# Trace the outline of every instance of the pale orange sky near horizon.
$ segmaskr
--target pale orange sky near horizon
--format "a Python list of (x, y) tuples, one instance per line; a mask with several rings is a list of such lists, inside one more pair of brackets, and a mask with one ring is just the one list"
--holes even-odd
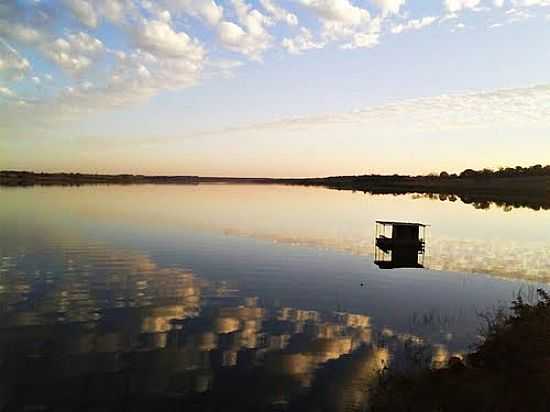
[[(451, 128), (435, 125), (431, 128), (412, 128), (408, 130), (390, 125), (385, 128), (378, 119), (373, 130), (359, 118), (336, 122), (317, 119), (290, 126), (284, 122), (266, 127), (258, 126), (227, 131), (212, 132), (205, 135), (151, 139), (126, 138), (106, 139), (22, 138), (5, 146), (0, 142), (1, 169), (42, 171), (47, 172), (122, 173), (160, 175), (181, 175), (259, 177), (311, 177), (376, 173), (387, 174), (417, 174), (438, 173), (442, 171), (459, 172), (467, 168), (494, 168), (521, 165), (550, 164), (550, 141), (546, 128), (539, 125), (516, 125), (505, 122), (499, 127), (490, 127), (484, 124), (458, 128)], [(530, 139), (518, 138), (523, 134), (522, 130), (529, 130)], [(401, 121), (407, 125), (405, 116), (401, 116)]]

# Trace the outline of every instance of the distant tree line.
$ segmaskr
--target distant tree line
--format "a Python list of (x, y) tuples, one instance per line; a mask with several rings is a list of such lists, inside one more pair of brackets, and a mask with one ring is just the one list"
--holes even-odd
[(513, 167), (502, 167), (496, 170), (486, 168), (479, 170), (467, 169), (458, 174), (450, 174), (444, 171), (439, 174), (439, 177), (444, 178), (483, 178), (506, 177), (523, 177), (546, 176), (550, 176), (550, 165), (544, 166), (539, 164), (534, 166), (526, 167), (519, 166)]

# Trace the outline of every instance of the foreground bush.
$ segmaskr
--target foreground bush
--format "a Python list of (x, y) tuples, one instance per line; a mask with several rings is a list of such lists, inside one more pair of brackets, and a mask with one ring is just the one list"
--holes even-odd
[(413, 372), (402, 373), (389, 370), (381, 375), (379, 385), (375, 390), (369, 410), (373, 412), (382, 411), (420, 411), (424, 412), (449, 411), (492, 411), (496, 412), (529, 411), (550, 411), (550, 296), (542, 290), (538, 290), (538, 300), (532, 304), (525, 303), (520, 296), (512, 304), (510, 314), (500, 313), (492, 317), (485, 332), (485, 338), (475, 351), (467, 356), (465, 363), (455, 358), (450, 361), (449, 366), (440, 370), (421, 368)]

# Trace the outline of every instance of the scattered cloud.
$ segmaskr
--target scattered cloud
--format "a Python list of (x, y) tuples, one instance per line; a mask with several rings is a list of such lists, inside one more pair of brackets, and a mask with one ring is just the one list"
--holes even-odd
[(370, 14), (368, 10), (353, 5), (347, 0), (300, 0), (301, 4), (314, 12), (323, 19), (329, 21), (341, 23), (347, 25), (358, 25), (368, 21), (370, 18)]
[(12, 47), (4, 40), (0, 37), (0, 74), (8, 80), (13, 81), (21, 80), (27, 72), (29, 72), (31, 68), (30, 62), (25, 58), (21, 56), (19, 52)]
[(541, 6), (550, 6), (550, 0), (510, 0), (512, 4), (513, 5), (517, 7), (522, 7)]
[(31, 44), (38, 43), (42, 38), (42, 34), (37, 30), (29, 26), (15, 22), (11, 22), (4, 19), (0, 19), (0, 35), (8, 39), (18, 42), (26, 44)]
[(77, 73), (89, 67), (92, 63), (92, 58), (103, 52), (104, 48), (102, 42), (96, 38), (89, 35), (83, 32), (69, 34), (64, 38), (61, 37), (52, 42), (46, 42), (42, 44), (40, 48), (43, 53), (49, 58), (63, 69), (71, 73)]
[(464, 129), (476, 127), (492, 127), (496, 121), (503, 126), (524, 125), (547, 125), (547, 120), (550, 116), (550, 106), (546, 104), (550, 97), (550, 83), (526, 88), (501, 89), (479, 92), (460, 93), (397, 101), (389, 104), (379, 105), (344, 113), (329, 113), (317, 116), (290, 118), (242, 127), (204, 132), (200, 135), (238, 133), (244, 131), (252, 131), (271, 130), (275, 131), (332, 127), (355, 127), (360, 130), (383, 130), (387, 131), (406, 130), (426, 131)]
[(346, 43), (341, 46), (344, 49), (367, 48), (371, 48), (377, 46), (379, 42), (381, 34), (381, 18), (377, 17), (370, 21), (367, 28), (357, 32), (353, 34), (349, 43)]
[(303, 51), (311, 49), (318, 49), (323, 48), (325, 44), (319, 41), (315, 41), (311, 32), (311, 31), (304, 27), (301, 27), (298, 35), (293, 38), (284, 38), (281, 43), (284, 48), (291, 54), (301, 54)]
[(466, 28), (465, 24), (461, 22), (457, 23), (456, 23), (451, 30), (451, 32), (455, 32), (463, 30)]
[(134, 3), (130, 0), (63, 0), (64, 3), (76, 18), (83, 24), (91, 28), (96, 28), (102, 18), (105, 18), (112, 22), (119, 23), (123, 21), (135, 8)]
[(260, 0), (260, 2), (263, 7), (275, 21), (280, 21), (292, 26), (296, 26), (298, 23), (298, 19), (296, 15), (292, 13), (288, 12), (288, 11), (281, 7), (272, 0)]
[(320, 36), (326, 44), (331, 41), (352, 40), (342, 46), (345, 48), (354, 48), (360, 44), (374, 44), (374, 37), (369, 27), (369, 23), (371, 20), (371, 14), (366, 8), (362, 8), (353, 4), (347, 0), (299, 0), (302, 6), (312, 13), (317, 16), (321, 24), (321, 31)]
[(136, 46), (140, 49), (148, 51), (159, 57), (170, 57), (174, 58), (181, 57), (194, 61), (199, 61), (203, 59), (205, 55), (205, 50), (196, 39), (192, 39), (188, 34), (182, 31), (177, 33), (168, 22), (159, 20), (149, 20), (143, 19), (140, 23), (136, 25), (132, 33)]
[(437, 17), (433, 16), (427, 16), (420, 19), (413, 19), (406, 22), (392, 27), (391, 31), (395, 34), (410, 30), (418, 30), (428, 26), (432, 24), (437, 21)]
[[(194, 17), (200, 18), (207, 22), (210, 26), (214, 26), (221, 22), (223, 18), (224, 8), (212, 0), (160, 0), (159, 3), (175, 14), (185, 13)], [(145, 1), (145, 7), (149, 9), (153, 8), (157, 2), (149, 1)]]
[(223, 46), (230, 50), (241, 53), (254, 60), (261, 60), (262, 53), (269, 48), (272, 42), (272, 37), (267, 30), (267, 26), (272, 25), (272, 20), (242, 0), (232, 0), (232, 4), (238, 19), (242, 27), (233, 22), (223, 21), (218, 25), (218, 37)]
[[(104, 107), (116, 107), (145, 99), (166, 90), (179, 90), (198, 84), (202, 79), (220, 75), (227, 77), (247, 60), (262, 61), (270, 50), (277, 48), (294, 55), (330, 46), (346, 49), (369, 49), (382, 43), (386, 35), (422, 29), (437, 22), (442, 26), (446, 21), (453, 32), (473, 25), (462, 12), (496, 10), (485, 19), (488, 28), (493, 29), (506, 24), (530, 19), (545, 6), (550, 6), (550, 0), (442, 0), (444, 16), (416, 16), (406, 0), (297, 0), (293, 2), (278, 0), (87, 0), (52, 0), (27, 2), (0, 2), (0, 82), (3, 113), (33, 111), (47, 117), (52, 114), (73, 115)], [(233, 52), (246, 57), (240, 62)], [(51, 62), (61, 70), (52, 67)]]
[(513, 8), (508, 10), (504, 13), (508, 16), (508, 18), (505, 23), (512, 23), (524, 21), (534, 17), (534, 15), (528, 11), (524, 9), (519, 9)]
[(373, 0), (376, 5), (382, 10), (384, 14), (396, 14), (400, 12), (401, 7), (405, 5), (406, 1), (407, 0)]
[(15, 93), (10, 89), (9, 88), (4, 86), (0, 86), (0, 97), (14, 97), (15, 95)]
[(91, 3), (85, 0), (65, 0), (65, 3), (71, 12), (85, 25), (92, 27), (96, 27), (98, 22), (98, 17), (94, 8)]
[(452, 13), (453, 12), (457, 12), (466, 9), (473, 9), (479, 5), (481, 1), (482, 0), (445, 0), (445, 6), (448, 11)]

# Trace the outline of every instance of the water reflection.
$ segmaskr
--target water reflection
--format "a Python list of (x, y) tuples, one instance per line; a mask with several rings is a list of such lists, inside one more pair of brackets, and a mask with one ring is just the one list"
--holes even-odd
[[(545, 210), (550, 210), (550, 198), (543, 193), (536, 193), (529, 195), (500, 195), (482, 194), (484, 193), (466, 195), (462, 194), (428, 193), (416, 193), (411, 196), (416, 199), (426, 198), (431, 199), (435, 199), (443, 201), (455, 202), (459, 200), (463, 203), (472, 206), (476, 209), (484, 210), (492, 208), (499, 208), (506, 212), (519, 208), (528, 208), (536, 211)], [(394, 196), (404, 195), (401, 193)]]
[(153, 234), (167, 237), (182, 229), (221, 234), (230, 237), (245, 237), (292, 245), (334, 250), (358, 255), (373, 256), (372, 239), (375, 235), (372, 224), (377, 218), (429, 222), (434, 226), (430, 232), (429, 247), (424, 266), (439, 270), (486, 273), (492, 276), (550, 282), (550, 213), (522, 208), (508, 209), (475, 209), (452, 196), (420, 196), (416, 195), (380, 196), (319, 188), (245, 185), (201, 185), (176, 187), (154, 186), (119, 186), (64, 188), (0, 189), (2, 204), (0, 208), (0, 225), (15, 242), (23, 233), (10, 231), (15, 221), (34, 226), (34, 235), (47, 237), (50, 232), (85, 230), (98, 233), (115, 226), (140, 231), (143, 236)]
[(490, 240), (468, 239), (451, 239), (443, 237), (430, 244), (429, 268), (433, 269), (458, 272), (473, 272), (489, 274), (492, 276), (507, 279), (526, 279), (544, 282), (550, 282), (550, 247), (548, 243), (539, 241), (525, 242), (510, 239)]
[(83, 408), (147, 410), (189, 406), (201, 410), (287, 410), (349, 410), (365, 404), (368, 393), (364, 388), (375, 381), (377, 371), (390, 361), (390, 345), (381, 346), (376, 341), (369, 316), (338, 311), (324, 312), (277, 305), (265, 305), (256, 297), (243, 295), (226, 281), (207, 281), (191, 271), (176, 267), (161, 267), (150, 257), (127, 251), (108, 249), (98, 244), (79, 247), (74, 246), (47, 252), (29, 250), (24, 254), (3, 258), (0, 282), (0, 357), (3, 407), (12, 410)]
[[(506, 262), (492, 276), (524, 264), (513, 276), (524, 277), (527, 269), (540, 267), (539, 280), (550, 256), (541, 252), (550, 240), (544, 225), (547, 215), (521, 210), (506, 214), (408, 197), (399, 200), (319, 189), (275, 187), (200, 186), (196, 187), (129, 187), (37, 188), (3, 192), (0, 214), (0, 406), (10, 410), (84, 409), (139, 410), (183, 409), (196, 410), (357, 410), (368, 401), (368, 387), (376, 382), (377, 370), (386, 363), (398, 364), (404, 341), (430, 347), (433, 365), (442, 366), (450, 353), (467, 348), (478, 325), (476, 311), (500, 298), (512, 299), (520, 284), (483, 277), (417, 270), (378, 271), (369, 259), (335, 251), (372, 256), (373, 220), (381, 215), (405, 221), (416, 219), (434, 224), (429, 265), (458, 265), (464, 272)], [(463, 238), (463, 249), (452, 252)], [(516, 241), (502, 250), (512, 236)]]

